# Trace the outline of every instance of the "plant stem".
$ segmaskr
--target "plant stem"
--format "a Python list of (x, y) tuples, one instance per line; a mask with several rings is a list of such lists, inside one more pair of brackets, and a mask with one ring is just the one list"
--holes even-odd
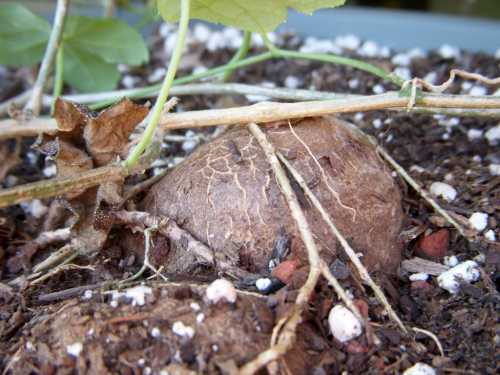
[[(242, 43), (237, 51), (230, 61), (229, 64), (237, 62), (246, 57), (250, 48), (251, 44), (251, 39), (252, 33), (249, 31), (245, 31), (244, 34)], [(229, 69), (231, 70), (226, 70), (223, 77), (223, 82), (225, 82), (229, 81), (234, 70), (235, 69)]]
[(45, 53), (36, 81), (34, 85), (31, 98), (25, 107), (25, 109), (32, 111), (35, 116), (39, 115), (41, 108), (43, 91), (49, 75), (52, 66), (62, 37), (64, 26), (69, 4), (69, 0), (58, 0), (56, 8), (54, 22), (47, 47)]
[(53, 94), (51, 110), (51, 114), (53, 114), (54, 110), (55, 103), (58, 97), (61, 95), (63, 87), (63, 75), (64, 63), (63, 52), (64, 46), (62, 42), (57, 51), (55, 73), (54, 77)]
[(176, 45), (170, 60), (167, 72), (165, 77), (157, 100), (152, 110), (151, 116), (148, 116), (149, 122), (143, 134), (140, 142), (134, 149), (125, 162), (126, 168), (132, 168), (138, 161), (144, 151), (151, 143), (158, 124), (171, 87), (172, 87), (177, 70), (179, 66), (185, 43), (185, 38), (187, 33), (189, 22), (190, 0), (180, 0), (181, 7), (178, 34)]
[[(220, 74), (232, 69), (232, 70), (243, 67), (266, 61), (273, 57), (271, 52), (267, 52), (244, 59), (236, 62), (230, 63), (199, 73), (193, 74), (173, 80), (173, 86), (192, 82), (201, 79), (206, 78)], [(144, 88), (138, 89), (128, 96), (130, 98), (141, 98), (154, 96), (160, 89), (162, 85), (154, 85)], [(91, 106), (91, 109), (100, 109), (116, 102), (121, 96), (117, 96), (106, 100), (100, 101)]]
[[(253, 95), (266, 96), (271, 99), (275, 99), (289, 101), (299, 101), (341, 99), (361, 97), (366, 97), (362, 95), (349, 94), (301, 89), (292, 89), (280, 87), (273, 88), (237, 83), (197, 83), (193, 84), (185, 84), (172, 87), (170, 92), (172, 96), (195, 95)], [(452, 108), (425, 108), (416, 106), (412, 108), (412, 113), (437, 114), (443, 114), (453, 116), (468, 116), (500, 118), (500, 110), (496, 109), (474, 109)], [(87, 104), (107, 100), (114, 100), (118, 97), (135, 97), (136, 93), (144, 89), (124, 89), (124, 90), (84, 94), (68, 95), (63, 96), (65, 99), (83, 104)], [(44, 106), (53, 99), (49, 97), (44, 99)], [(407, 108), (394, 108), (394, 110), (401, 111), (407, 111)], [(153, 97), (158, 93), (154, 92), (146, 97)], [(3, 107), (4, 104), (0, 104), (0, 112)]]
[[(230, 125), (247, 123), (252, 121), (261, 122), (267, 122), (312, 116), (317, 116), (338, 113), (351, 113), (375, 110), (384, 110), (405, 109), (410, 98), (401, 96), (396, 92), (389, 92), (384, 94), (367, 96), (347, 97), (337, 99), (289, 103), (266, 102), (253, 105), (231, 108), (193, 111), (177, 113), (169, 113), (162, 116), (161, 125), (169, 130), (222, 125)], [(494, 96), (482, 96), (431, 94), (423, 93), (422, 97), (418, 99), (418, 108), (426, 109), (452, 110), (457, 107), (461, 111), (491, 111), (497, 115), (500, 108), (500, 97)], [(0, 139), (5, 139), (26, 136), (35, 136), (40, 133), (57, 134), (57, 125), (54, 119), (38, 117), (20, 124), (14, 119), (0, 120)]]
[(309, 53), (280, 49), (275, 47), (272, 49), (274, 56), (278, 57), (296, 59), (319, 61), (342, 65), (350, 66), (360, 70), (365, 71), (379, 77), (389, 81), (400, 87), (404, 84), (404, 80), (394, 74), (388, 72), (374, 65), (363, 61), (331, 54), (313, 53)]

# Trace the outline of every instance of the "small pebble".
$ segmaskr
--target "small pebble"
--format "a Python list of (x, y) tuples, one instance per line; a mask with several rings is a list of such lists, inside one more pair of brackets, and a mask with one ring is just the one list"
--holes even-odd
[(155, 338), (156, 338), (160, 337), (161, 333), (160, 329), (157, 327), (153, 327), (155, 328), (152, 328), (151, 332), (151, 336)]
[(488, 168), (491, 175), (495, 176), (499, 176), (500, 174), (500, 164), (490, 164)]
[(438, 53), (442, 58), (447, 59), (457, 59), (460, 57), (460, 53), (459, 49), (453, 46), (446, 44), (444, 44), (439, 48)]
[(469, 141), (474, 141), (482, 138), (483, 136), (483, 131), (479, 129), (469, 129), (467, 133), (467, 138), (468, 136)]
[(122, 79), (121, 82), (124, 87), (128, 89), (134, 88), (138, 83), (139, 81), (140, 80), (136, 77), (134, 77), (129, 75), (125, 75)]
[(37, 219), (41, 218), (42, 217), (47, 213), (48, 209), (48, 208), (41, 200), (37, 199), (33, 199), (32, 201), (26, 202), (21, 203), (21, 206), (25, 212), (31, 215)]
[(469, 95), (474, 96), (482, 96), (487, 95), (487, 90), (485, 87), (481, 86), (474, 86), (470, 89), (469, 94)]
[(81, 299), (84, 300), (90, 300), (92, 298), (93, 294), (92, 290), (85, 290), (85, 291), (82, 296)]
[(450, 256), (445, 256), (443, 260), (443, 264), (450, 267), (455, 267), (459, 262), (458, 258), (454, 255)]
[(491, 229), (490, 229), (484, 233), (485, 237), (485, 238), (489, 240), (490, 241), (494, 241), (496, 240), (496, 236), (495, 232)]
[(474, 212), (469, 219), (469, 222), (472, 228), (478, 231), (482, 231), (487, 228), (488, 222), (488, 214), (480, 212)]
[(195, 332), (193, 328), (189, 326), (183, 325), (185, 324), (181, 321), (177, 321), (173, 323), (172, 328), (172, 332), (177, 335), (181, 337), (191, 338), (194, 336)]
[(442, 288), (453, 294), (457, 294), (460, 289), (460, 284), (465, 282), (468, 283), (479, 280), (480, 274), (478, 268), (478, 264), (474, 261), (469, 260), (461, 263), (439, 275), (437, 279), (438, 285)]
[(431, 194), (437, 197), (441, 197), (447, 201), (451, 202), (452, 201), (456, 199), (457, 195), (457, 191), (450, 185), (446, 183), (440, 182), (433, 182), (431, 185), (429, 190)]
[(377, 85), (374, 85), (372, 89), (375, 94), (381, 94), (385, 92), (385, 88), (380, 84), (375, 84)]
[(300, 81), (297, 77), (293, 76), (287, 76), (284, 82), (285, 87), (292, 89), (295, 89), (299, 87), (300, 85)]
[(210, 37), (211, 33), (211, 31), (206, 25), (199, 23), (195, 25), (193, 32), (193, 37), (198, 41), (203, 44), (207, 42)]
[(255, 284), (258, 290), (262, 292), (267, 291), (270, 286), (271, 286), (272, 282), (269, 278), (260, 278), (256, 280)]
[(494, 146), (497, 145), (497, 144), (500, 139), (500, 124), (499, 124), (494, 127), (490, 128), (485, 134), (485, 138), (488, 140), (489, 144)]
[(403, 372), (403, 375), (435, 375), (437, 374), (434, 368), (424, 363), (418, 362), (417, 363)]
[(149, 83), (153, 83), (161, 81), (164, 77), (166, 73), (166, 69), (162, 67), (158, 67), (149, 75), (147, 79)]
[(346, 35), (342, 35), (335, 38), (334, 43), (339, 47), (344, 49), (355, 50), (359, 47), (361, 43), (360, 38), (352, 34), (348, 34)]
[(473, 86), (472, 82), (468, 81), (464, 81), (463, 83), (462, 81), (461, 88), (462, 92), (467, 93), (470, 91)]
[(429, 277), (429, 275), (425, 273), (417, 273), (410, 275), (409, 278), (410, 281), (426, 281)]
[(380, 129), (383, 125), (383, 123), (380, 118), (379, 120), (378, 118), (376, 119), (374, 119), (372, 123), (375, 129)]
[(328, 318), (329, 327), (331, 332), (335, 338), (339, 341), (343, 343), (355, 338), (361, 335), (362, 331), (362, 327), (361, 323), (355, 315), (347, 308), (343, 305), (340, 304), (333, 307), (330, 311)]
[(66, 350), (68, 354), (74, 357), (78, 357), (81, 353), (83, 349), (83, 346), (81, 342), (76, 342), (76, 343), (66, 346)]
[(348, 81), (348, 85), (350, 89), (354, 89), (358, 88), (360, 83), (358, 79), (351, 79)]
[(394, 69), (393, 73), (398, 76), (404, 80), (410, 80), (412, 79), (412, 75), (410, 70), (408, 68), (404, 67), (398, 67)]
[(57, 168), (55, 164), (50, 164), (43, 169), (43, 173), (45, 177), (50, 178), (55, 176), (57, 172)]
[(379, 55), (380, 51), (378, 44), (373, 41), (368, 40), (363, 43), (362, 46), (358, 49), (358, 53), (362, 56), (367, 57), (375, 57)]
[(202, 313), (200, 313), (196, 315), (196, 320), (198, 324), (200, 324), (204, 321), (205, 317), (206, 316)]
[(237, 294), (235, 289), (232, 283), (225, 279), (217, 279), (208, 286), (206, 290), (206, 295), (209, 301), (213, 303), (216, 303), (222, 300), (231, 303), (235, 303), (237, 298)]
[(191, 302), (190, 305), (191, 309), (195, 312), (196, 312), (200, 311), (201, 307), (200, 306), (197, 302)]

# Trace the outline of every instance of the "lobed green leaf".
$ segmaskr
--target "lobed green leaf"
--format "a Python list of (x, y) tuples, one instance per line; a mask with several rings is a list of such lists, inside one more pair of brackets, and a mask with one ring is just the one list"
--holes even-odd
[(34, 14), (21, 5), (13, 3), (0, 4), (0, 64), (15, 66), (20, 66), (33, 65), (41, 60), (50, 34), (50, 25), (42, 18)]
[(109, 63), (122, 63), (132, 65), (139, 65), (148, 61), (149, 56), (147, 48), (140, 33), (124, 22), (119, 20), (110, 18), (102, 19), (80, 16), (73, 16), (68, 18), (67, 22), (65, 26), (64, 39), (65, 45), (70, 45), (79, 51), (84, 51), (90, 54), (98, 56), (103, 60)]
[(71, 45), (65, 45), (64, 50), (64, 68), (63, 73), (64, 81), (82, 92), (103, 91), (115, 89), (121, 75), (116, 68), (116, 64), (107, 62), (95, 55)]
[[(273, 31), (277, 26), (286, 20), (288, 8), (292, 8), (303, 13), (310, 14), (319, 9), (324, 8), (331, 8), (344, 4), (346, 0), (192, 0), (190, 12), (192, 18), (199, 19), (234, 27), (244, 30), (261, 33)], [(178, 21), (180, 15), (179, 0), (157, 0), (160, 13), (165, 20), (169, 22), (174, 22)]]

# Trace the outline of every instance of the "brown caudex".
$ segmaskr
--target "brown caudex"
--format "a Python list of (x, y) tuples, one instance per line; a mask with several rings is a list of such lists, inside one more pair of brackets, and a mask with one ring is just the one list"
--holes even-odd
[[(286, 203), (260, 146), (244, 126), (235, 126), (213, 141), (200, 147), (152, 188), (144, 202), (144, 209), (151, 213), (168, 216), (235, 266), (257, 274), (267, 270), (275, 241), (285, 233), (291, 241), (289, 259), (297, 258), (307, 265), (307, 256)], [(401, 259), (402, 244), (398, 239), (403, 219), (400, 192), (388, 168), (378, 156), (373, 145), (350, 124), (333, 117), (317, 117), (295, 120), (292, 124), (295, 134), (291, 131), (288, 121), (268, 124), (264, 127), (269, 140), (291, 163), (302, 175), (342, 233), (363, 256), (362, 260), (370, 271), (382, 270), (391, 273), (395, 271)], [(327, 262), (332, 260), (343, 250), (320, 216), (297, 187), (298, 195), (321, 251), (321, 255)], [(180, 244), (171, 247), (166, 268), (169, 272), (185, 272), (193, 261)]]

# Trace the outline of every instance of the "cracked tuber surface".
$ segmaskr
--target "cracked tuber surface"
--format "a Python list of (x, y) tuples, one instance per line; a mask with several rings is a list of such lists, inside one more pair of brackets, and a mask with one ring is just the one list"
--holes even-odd
[[(170, 217), (196, 238), (206, 244), (232, 265), (253, 273), (267, 272), (274, 245), (284, 232), (291, 241), (289, 259), (299, 259), (303, 264), (307, 264), (306, 252), (288, 208), (260, 146), (244, 126), (235, 126), (216, 139), (200, 147), (152, 188), (143, 202), (143, 209), (151, 213)], [(327, 211), (340, 231), (363, 256), (362, 261), (370, 271), (382, 270), (393, 274), (401, 260), (402, 243), (399, 239), (403, 218), (400, 190), (391, 176), (391, 172), (377, 154), (374, 146), (350, 124), (331, 116), (301, 119), (292, 123), (293, 128), (300, 140), (291, 132), (288, 121), (268, 124), (263, 127), (274, 148), (283, 154), (301, 174)], [(331, 262), (343, 251), (317, 211), (309, 203), (298, 187), (296, 192), (316, 238), (324, 261)], [(168, 272), (178, 273), (187, 272), (196, 259), (182, 248), (182, 244), (172, 244), (165, 267)]]

